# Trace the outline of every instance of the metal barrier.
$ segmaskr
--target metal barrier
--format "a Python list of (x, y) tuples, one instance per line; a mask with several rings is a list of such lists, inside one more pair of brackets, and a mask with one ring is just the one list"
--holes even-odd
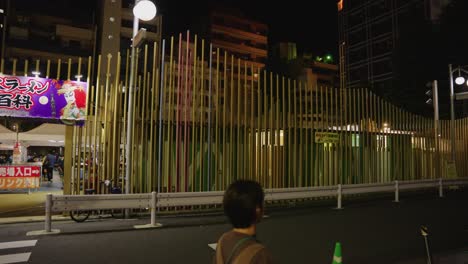
[[(76, 210), (91, 210), (114, 209), (121, 209), (125, 208), (132, 209), (142, 209), (151, 208), (151, 224), (156, 225), (156, 191), (148, 194), (115, 194), (93, 195), (57, 195), (47, 194), (45, 205), (45, 226), (44, 233), (58, 233), (60, 230), (52, 230), (51, 223), (52, 225), (52, 212), (68, 212)], [(32, 234), (41, 234), (40, 232)]]
[(157, 194), (157, 208), (164, 207), (188, 206), (203, 205), (217, 205), (222, 204), (222, 201), (224, 193), (223, 191), (217, 191), (213, 192), (190, 192), (168, 193), (161, 193)]
[[(45, 230), (29, 232), (28, 235), (34, 235), (58, 233), (60, 230), (52, 230), (51, 225), (51, 218), (52, 212), (67, 212), (75, 210), (121, 209), (151, 209), (151, 223), (137, 228), (145, 228), (158, 227), (162, 225), (156, 223), (156, 212), (158, 208), (165, 207), (191, 206), (204, 205), (218, 205), (222, 204), (224, 192), (220, 191), (214, 192), (189, 192), (169, 193), (127, 194), (95, 195), (56, 195), (48, 194), (46, 198), (45, 213)], [(443, 197), (443, 192), (444, 186), (451, 186), (468, 185), (468, 179), (440, 179), (436, 180), (404, 181), (397, 181), (389, 183), (365, 184), (343, 185), (320, 187), (312, 187), (281, 189), (265, 189), (265, 202), (272, 201), (303, 199), (318, 197), (337, 196), (337, 209), (342, 209), (342, 203), (343, 195), (362, 194), (388, 192), (395, 192), (395, 202), (399, 202), (399, 195), (402, 190), (412, 190), (432, 188), (437, 188), (439, 197)]]

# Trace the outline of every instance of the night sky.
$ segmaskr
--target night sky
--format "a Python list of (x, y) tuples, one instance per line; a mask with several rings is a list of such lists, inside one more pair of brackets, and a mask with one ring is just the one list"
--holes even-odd
[[(199, 33), (196, 26), (201, 18), (206, 18), (211, 7), (218, 5), (239, 9), (249, 18), (263, 22), (269, 25), (269, 39), (271, 45), (281, 41), (289, 41), (297, 43), (299, 53), (304, 51), (316, 54), (332, 53), (336, 56), (338, 52), (337, 43), (338, 35), (337, 0), (311, 0), (307, 1), (301, 0), (275, 1), (253, 0), (153, 0), (158, 8), (158, 14), (163, 15), (163, 33), (164, 37), (184, 32), (189, 29), (194, 33)], [(47, 5), (44, 5), (45, 0), (14, 0), (21, 2), (40, 13), (49, 13), (91, 23), (97, 4), (97, 0), (47, 0)], [(134, 0), (123, 0), (125, 7), (134, 2)], [(74, 12), (66, 11), (72, 4)]]
[(206, 16), (209, 9), (213, 4), (217, 4), (240, 9), (245, 14), (250, 18), (263, 22), (269, 25), (270, 34), (269, 39), (271, 45), (280, 41), (289, 41), (296, 42), (298, 46), (298, 52), (304, 51), (316, 54), (331, 53), (336, 56), (338, 52), (337, 44), (338, 40), (337, 8), (335, 0), (323, 0), (307, 1), (299, 0), (277, 1), (253, 0), (209, 0), (187, 1), (165, 0), (156, 0), (159, 11), (164, 17), (163, 19), (165, 34), (183, 32), (192, 27), (201, 17)]

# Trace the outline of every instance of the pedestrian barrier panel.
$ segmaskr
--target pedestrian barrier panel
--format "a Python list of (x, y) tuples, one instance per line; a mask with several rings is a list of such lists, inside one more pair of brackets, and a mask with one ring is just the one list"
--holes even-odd
[[(75, 210), (127, 209), (151, 209), (151, 220), (150, 224), (141, 226), (135, 226), (135, 228), (149, 228), (162, 226), (156, 222), (156, 213), (158, 209), (166, 207), (192, 206), (207, 205), (221, 205), (223, 200), (224, 191), (215, 191), (211, 192), (197, 192), (153, 193), (131, 194), (89, 195), (56, 195), (48, 194), (46, 198), (45, 211), (45, 230), (28, 232), (28, 235), (53, 234), (60, 231), (51, 229), (51, 217), (53, 212), (69, 212)], [(439, 179), (437, 180), (405, 181), (398, 181), (386, 183), (344, 185), (338, 184), (337, 186), (270, 189), (265, 189), (265, 202), (274, 201), (304, 199), (318, 197), (337, 197), (337, 209), (342, 209), (342, 200), (344, 195), (390, 192), (395, 192), (395, 202), (399, 202), (399, 192), (407, 190), (414, 190), (431, 188), (438, 189), (439, 197), (443, 197), (443, 191), (444, 187), (468, 185), (468, 179)]]

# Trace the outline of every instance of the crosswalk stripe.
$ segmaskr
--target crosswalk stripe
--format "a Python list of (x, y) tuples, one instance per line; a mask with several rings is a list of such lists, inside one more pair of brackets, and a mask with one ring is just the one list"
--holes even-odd
[(211, 243), (213, 244), (208, 244), (208, 246), (214, 250), (216, 250), (217, 244), (218, 243)]
[(3, 249), (17, 248), (26, 247), (32, 247), (36, 245), (37, 241), (38, 240), (25, 240), (21, 241), (16, 241), (6, 242), (0, 243), (0, 250)]
[(29, 259), (31, 254), (30, 252), (28, 253), (11, 254), (7, 255), (0, 255), (0, 264), (7, 264), (12, 263), (27, 262)]

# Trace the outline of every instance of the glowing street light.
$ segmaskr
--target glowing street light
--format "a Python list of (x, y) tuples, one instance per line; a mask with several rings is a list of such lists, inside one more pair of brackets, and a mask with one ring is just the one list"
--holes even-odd
[(141, 20), (145, 21), (149, 21), (153, 19), (156, 15), (157, 11), (157, 9), (155, 5), (152, 1), (148, 0), (141, 0), (137, 2), (136, 1), (135, 7), (134, 5), (133, 12), (134, 16)]
[(458, 85), (463, 85), (461, 84), (465, 83), (465, 78), (461, 76), (460, 76), (455, 79), (455, 83)]

